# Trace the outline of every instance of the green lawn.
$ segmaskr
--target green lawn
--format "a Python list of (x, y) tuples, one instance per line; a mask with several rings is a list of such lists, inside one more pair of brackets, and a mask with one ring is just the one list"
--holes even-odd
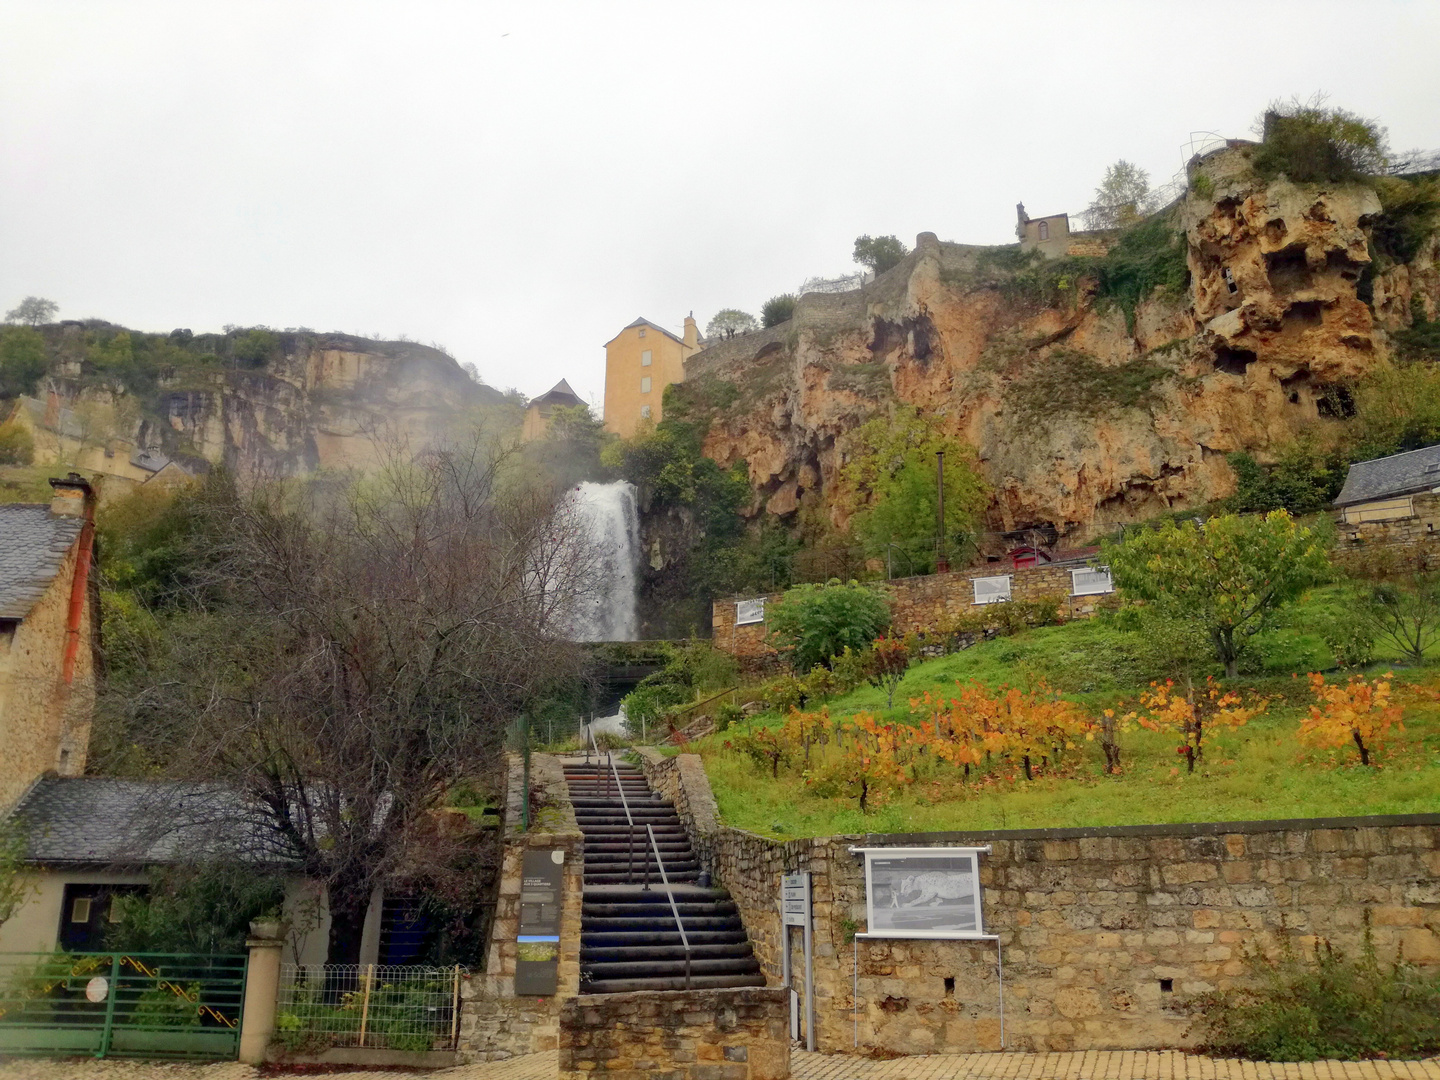
[[(920, 779), (863, 815), (853, 797), (818, 795), (806, 782), (802, 767), (782, 769), (779, 777), (726, 746), (744, 726), (687, 746), (702, 755), (725, 822), (778, 838), (853, 833), (1082, 826), (1309, 817), (1440, 811), (1440, 705), (1409, 688), (1411, 683), (1440, 684), (1440, 671), (1396, 667), (1396, 699), (1405, 704), (1405, 734), (1394, 736), (1374, 769), (1359, 767), (1354, 751), (1319, 751), (1300, 745), (1293, 736), (1311, 698), (1305, 680), (1291, 675), (1334, 667), (1321, 638), (1306, 629), (1342, 598), (1334, 589), (1316, 591), (1267, 644), (1264, 663), (1236, 685), (1272, 699), (1268, 711), (1242, 728), (1206, 737), (1206, 757), (1192, 776), (1177, 767), (1176, 734), (1133, 729), (1122, 737), (1124, 771), (1120, 776), (1105, 776), (1098, 744), (1085, 744), (1067, 756), (1060, 773), (1027, 781), (998, 774), (967, 786), (951, 771)], [(960, 680), (1030, 685), (1042, 679), (1093, 710), (1131, 701), (1151, 676), (1136, 657), (1130, 635), (1109, 618), (1039, 629), (913, 666), (887, 710), (883, 691), (866, 686), (828, 703), (832, 717), (867, 711), (894, 722), (912, 719), (907, 700), (926, 691), (944, 692)], [(752, 726), (777, 726), (780, 717), (768, 714), (747, 722)], [(1371, 675), (1392, 669), (1378, 662)]]

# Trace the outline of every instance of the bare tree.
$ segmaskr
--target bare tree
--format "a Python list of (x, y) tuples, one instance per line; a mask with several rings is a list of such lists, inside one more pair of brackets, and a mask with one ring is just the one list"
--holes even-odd
[(5, 322), (22, 323), (33, 327), (51, 322), (59, 309), (55, 302), (41, 297), (28, 296), (16, 307), (5, 314)]
[(173, 749), (172, 770), (179, 777), (224, 781), (256, 809), (259, 839), (268, 856), (283, 858), (326, 887), (330, 916), (329, 962), (356, 963), (367, 905), (376, 886), (421, 864), (432, 870), (446, 862), (433, 812), (455, 782), (495, 769), (506, 729), (557, 676), (579, 671), (582, 655), (565, 637), (569, 613), (588, 576), (589, 554), (564, 494), (526, 482), (511, 453), (479, 439), (412, 458), (392, 451), (376, 475), (325, 484), (266, 483), (244, 492), (214, 483), (203, 575), (207, 610), (195, 618), (138, 707)]

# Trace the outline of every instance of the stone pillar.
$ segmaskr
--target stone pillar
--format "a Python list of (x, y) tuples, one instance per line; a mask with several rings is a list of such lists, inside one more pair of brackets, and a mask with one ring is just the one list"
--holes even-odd
[(259, 1065), (263, 1063), (267, 1047), (274, 1034), (283, 937), (256, 936), (247, 939), (246, 944), (249, 951), (245, 993), (241, 1022), (238, 1060), (244, 1064)]

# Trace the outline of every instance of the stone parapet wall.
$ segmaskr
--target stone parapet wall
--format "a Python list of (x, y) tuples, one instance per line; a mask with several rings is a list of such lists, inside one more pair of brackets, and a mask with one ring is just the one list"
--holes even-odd
[[(507, 765), (507, 782), (500, 880), (484, 973), (464, 981), (458, 1047), (466, 1061), (496, 1060), (557, 1048), (559, 1041), (559, 1013), (561, 1001), (578, 993), (581, 910), (583, 890), (583, 837), (578, 826), (558, 757), (535, 754), (531, 759), (532, 818), (528, 832), (522, 828), (523, 766), (519, 755), (510, 755)], [(514, 991), (518, 944), (520, 897), (525, 853), (531, 849), (559, 850), (564, 853), (563, 893), (558, 970), (558, 987), (556, 996), (517, 996)]]
[(559, 1080), (607, 1077), (623, 1080), (664, 1077), (670, 1080), (779, 1080), (789, 1075), (788, 1005), (786, 992), (778, 989), (746, 988), (588, 995), (565, 1000), (560, 1011)]
[[(781, 842), (719, 824), (704, 838), (713, 872), (735, 900), (770, 986), (780, 985), (782, 938), (777, 902), (781, 874), (805, 870), (812, 874), (818, 1049), (833, 1052), (861, 1048), (904, 1053), (999, 1050), (1000, 1016), (995, 942), (853, 939), (867, 918), (862, 858), (849, 852), (851, 846), (992, 846), (980, 860), (985, 929), (998, 935), (1003, 956), (1007, 1050), (1138, 1049), (1191, 1044), (1189, 1017), (1175, 1006), (1182, 997), (1244, 981), (1246, 950), (1276, 951), (1284, 938), (1304, 953), (1321, 937), (1351, 952), (1362, 948), (1367, 928), (1382, 961), (1399, 957), (1422, 966), (1440, 965), (1440, 814), (1069, 829), (824, 837)], [(686, 786), (686, 805), (703, 804), (709, 793), (694, 790), (704, 778), (679, 755), (645, 767), (663, 783)]]
[(1402, 553), (1412, 551), (1418, 554), (1423, 553), (1433, 558), (1440, 557), (1440, 513), (1440, 496), (1428, 493), (1410, 496), (1414, 513), (1407, 517), (1386, 521), (1367, 521), (1356, 523), (1346, 523), (1343, 511), (1336, 513), (1338, 536), (1337, 545), (1342, 558), (1358, 549), (1377, 546), (1399, 549)]
[[(977, 578), (1011, 576), (1012, 600), (1019, 602), (1054, 601), (1061, 618), (1082, 618), (1094, 614), (1106, 595), (1071, 596), (1071, 567), (1048, 566), (1011, 568), (1006, 564), (992, 564), (950, 573), (911, 577), (873, 583), (875, 588), (885, 594), (892, 610), (892, 631), (898, 635), (935, 630), (958, 617), (978, 611), (984, 606), (975, 603), (973, 582)], [(776, 662), (779, 656), (766, 640), (768, 628), (766, 622), (736, 626), (736, 604), (745, 597), (716, 600), (712, 607), (712, 645), (737, 657), (748, 670), (760, 670)], [(781, 599), (780, 593), (764, 596), (767, 608)]]

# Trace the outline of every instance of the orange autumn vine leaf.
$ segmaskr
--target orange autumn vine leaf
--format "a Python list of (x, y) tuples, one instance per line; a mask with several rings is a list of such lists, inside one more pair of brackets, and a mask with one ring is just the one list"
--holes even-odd
[(1186, 759), (1187, 772), (1193, 773), (1197, 760), (1203, 760), (1205, 736), (1217, 728), (1237, 729), (1267, 708), (1264, 701), (1245, 701), (1236, 691), (1222, 691), (1211, 678), (1199, 689), (1191, 681), (1182, 689), (1172, 680), (1153, 684), (1139, 695), (1141, 710), (1130, 713), (1126, 718), (1149, 730), (1160, 732), (1171, 731), (1181, 734), (1183, 739), (1175, 751)]
[(1358, 749), (1362, 765), (1372, 765), (1372, 753), (1381, 746), (1393, 728), (1403, 732), (1401, 707), (1391, 702), (1391, 672), (1370, 682), (1358, 675), (1351, 676), (1346, 684), (1328, 684), (1322, 674), (1312, 673), (1308, 677), (1316, 703), (1310, 706), (1309, 715), (1303, 719), (1297, 735), (1303, 743), (1335, 749), (1352, 742)]

